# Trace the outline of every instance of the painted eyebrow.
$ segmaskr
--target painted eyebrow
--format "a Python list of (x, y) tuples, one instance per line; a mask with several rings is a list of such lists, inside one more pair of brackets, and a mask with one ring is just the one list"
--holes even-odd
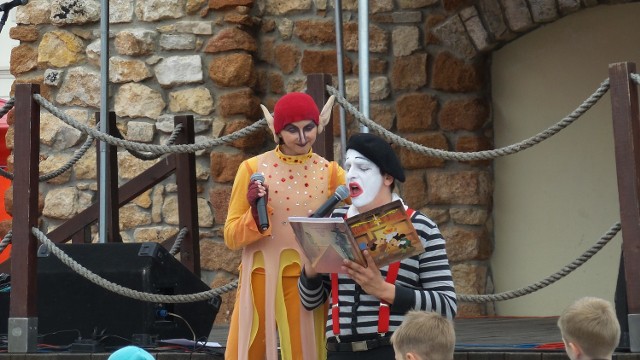
[(304, 129), (310, 126), (312, 126), (316, 127), (315, 123), (312, 122), (305, 125), (301, 126), (300, 127), (295, 125), (291, 123), (287, 124), (284, 128), (286, 129), (289, 128), (300, 129)]

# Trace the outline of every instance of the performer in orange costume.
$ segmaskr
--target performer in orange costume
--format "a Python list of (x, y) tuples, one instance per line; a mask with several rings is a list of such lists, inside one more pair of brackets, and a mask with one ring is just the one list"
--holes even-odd
[[(278, 333), (282, 360), (300, 359), (309, 360), (324, 359), (326, 355), (324, 335), (325, 309), (307, 311), (301, 306), (297, 285), (302, 265), (301, 252), (288, 221), (288, 216), (307, 216), (323, 204), (345, 180), (344, 170), (335, 162), (331, 162), (312, 152), (311, 147), (330, 119), (333, 102), (332, 96), (320, 112), (310, 95), (302, 93), (288, 93), (276, 103), (273, 117), (263, 105), (263, 111), (278, 147), (272, 150), (244, 161), (239, 168), (234, 181), (224, 232), (225, 244), (231, 249), (243, 249), (240, 271), (240, 281), (232, 317), (225, 355), (226, 359), (260, 359), (277, 360)], [(266, 195), (269, 226), (264, 232), (259, 231), (256, 201)], [(249, 181), (255, 172), (264, 175), (264, 184)]]

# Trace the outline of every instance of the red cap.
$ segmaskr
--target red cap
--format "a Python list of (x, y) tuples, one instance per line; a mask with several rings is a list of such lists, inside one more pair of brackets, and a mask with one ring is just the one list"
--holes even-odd
[(319, 123), (319, 111), (312, 97), (305, 93), (293, 92), (285, 95), (275, 104), (274, 113), (274, 130), (277, 135), (287, 124), (299, 121), (306, 120), (313, 120), (317, 126)]

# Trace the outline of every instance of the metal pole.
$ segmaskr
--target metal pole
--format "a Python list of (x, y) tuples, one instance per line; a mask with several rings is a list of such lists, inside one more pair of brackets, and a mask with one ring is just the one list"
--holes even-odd
[[(345, 91), (344, 66), (343, 61), (343, 35), (342, 12), (342, 0), (335, 0), (335, 18), (336, 38), (337, 60), (338, 84), (339, 93), (344, 98), (346, 98)], [(346, 144), (346, 113), (344, 107), (340, 106), (340, 130), (341, 151), (339, 163), (344, 164)]]
[[(109, 105), (108, 101), (109, 99), (108, 83), (109, 77), (109, 0), (101, 0), (101, 21), (100, 25), (101, 43), (100, 63), (101, 73), (101, 82), (100, 89), (101, 93), (100, 100), (100, 132), (107, 133)], [(106, 149), (107, 143), (101, 141), (99, 146), (100, 152), (98, 156), (100, 160), (99, 179), (99, 243), (105, 243), (107, 239), (107, 234), (106, 207), (107, 203), (106, 172), (107, 161), (106, 158)]]
[[(368, 0), (358, 0), (358, 33), (359, 55), (359, 96), (360, 112), (367, 118), (369, 118), (369, 47), (369, 29), (368, 12), (369, 14)], [(369, 130), (366, 126), (362, 125), (360, 127), (361, 132), (367, 133)]]

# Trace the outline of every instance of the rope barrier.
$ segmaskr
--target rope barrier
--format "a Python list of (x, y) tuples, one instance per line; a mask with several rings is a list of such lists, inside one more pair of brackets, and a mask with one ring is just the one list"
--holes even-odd
[(609, 89), (609, 79), (605, 79), (595, 92), (576, 109), (556, 124), (534, 136), (512, 145), (498, 149), (474, 152), (455, 152), (427, 147), (407, 140), (387, 130), (383, 127), (372, 120), (365, 117), (334, 88), (329, 85), (325, 86), (330, 95), (335, 95), (337, 102), (341, 105), (361, 123), (370, 128), (387, 140), (398, 145), (417, 153), (447, 160), (465, 161), (494, 159), (501, 156), (511, 155), (529, 148), (549, 138), (570, 125), (594, 105)]
[(190, 153), (202, 150), (207, 150), (220, 145), (227, 144), (256, 132), (266, 126), (266, 120), (262, 119), (246, 127), (235, 132), (213, 140), (195, 144), (161, 145), (156, 145), (146, 144), (124, 140), (101, 132), (93, 129), (86, 125), (75, 120), (63, 112), (39, 94), (33, 94), (34, 99), (44, 108), (64, 122), (73, 127), (83, 132), (111, 145), (121, 147), (128, 150), (141, 151), (149, 152), (155, 154), (178, 153)]
[(481, 303), (493, 301), (503, 301), (523, 296), (544, 288), (552, 284), (571, 273), (587, 261), (602, 249), (621, 229), (621, 224), (617, 222), (589, 249), (571, 263), (567, 265), (557, 272), (538, 282), (528, 286), (512, 291), (488, 295), (458, 295), (459, 300), (467, 302)]
[(4, 251), (4, 250), (12, 241), (12, 230), (9, 230), (0, 243), (0, 252)]
[[(406, 140), (392, 133), (373, 121), (365, 117), (334, 88), (327, 85), (328, 93), (336, 96), (336, 101), (361, 123), (370, 128), (389, 141), (418, 153), (447, 160), (467, 161), (474, 160), (485, 160), (516, 153), (529, 148), (551, 137), (570, 125), (600, 100), (609, 89), (609, 79), (605, 79), (600, 85), (582, 104), (559, 122), (536, 135), (515, 144), (498, 149), (466, 153), (446, 151), (427, 147)], [(73, 119), (61, 111), (39, 94), (34, 94), (34, 99), (44, 108), (69, 125), (87, 134), (92, 140), (96, 138), (111, 145), (125, 148), (134, 156), (150, 157), (172, 152), (179, 153), (196, 152), (234, 141), (257, 131), (266, 125), (266, 120), (262, 119), (247, 127), (217, 139), (199, 144), (188, 144), (172, 145), (181, 128), (177, 126), (166, 145), (152, 145), (123, 140), (93, 129)], [(115, 284), (97, 275), (76, 262), (61, 250), (38, 229), (34, 227), (31, 231), (41, 243), (45, 244), (56, 257), (79, 274), (95, 284), (118, 294), (143, 301), (173, 303), (184, 303), (205, 300), (232, 290), (238, 286), (238, 279), (218, 288), (196, 294), (184, 295), (165, 295), (144, 293)], [(460, 301), (478, 303), (507, 300), (529, 294), (552, 284), (572, 272), (587, 261), (607, 244), (621, 229), (619, 221), (593, 246), (575, 260), (550, 276), (534, 284), (512, 291), (488, 295), (457, 295)], [(178, 234), (170, 252), (173, 256), (178, 252), (187, 229), (183, 227)], [(12, 108), (15, 101), (13, 97), (0, 111), (1, 117)], [(11, 241), (11, 230), (0, 243), (1, 252)], [(629, 76), (640, 85), (640, 75), (634, 73)], [(0, 175), (5, 176), (6, 172), (0, 168)], [(152, 154), (139, 153), (141, 150)]]
[(0, 107), (0, 118), (1, 118), (5, 115), (14, 107), (15, 103), (15, 98), (13, 97), (9, 99), (1, 109)]
[[(163, 154), (149, 154), (132, 150), (127, 150), (130, 154), (140, 160), (148, 161), (153, 160), (160, 158)], [(174, 129), (169, 137), (165, 143), (165, 145), (173, 145), (183, 128), (183, 124), (178, 124)]]
[[(204, 300), (230, 291), (238, 287), (238, 279), (218, 288), (194, 294), (182, 295), (162, 295), (146, 293), (124, 287), (111, 282), (90, 271), (71, 258), (60, 249), (38, 229), (34, 227), (32, 232), (40, 242), (47, 246), (53, 254), (74, 271), (93, 283), (120, 295), (143, 301), (173, 303), (185, 303)], [(590, 248), (575, 260), (555, 273), (536, 283), (522, 288), (502, 293), (486, 295), (475, 295), (457, 294), (458, 300), (465, 302), (482, 303), (496, 301), (505, 301), (526, 295), (542, 289), (556, 282), (569, 274), (585, 263), (601, 250), (621, 230), (621, 224), (617, 222)], [(186, 227), (181, 229), (169, 253), (174, 256), (187, 231)], [(11, 241), (10, 231), (0, 243), (0, 252)]]
[(177, 235), (174, 243), (169, 251), (170, 254), (174, 256), (179, 252), (182, 242), (188, 231), (187, 227), (183, 227)]
[[(87, 139), (79, 149), (75, 151), (73, 157), (66, 163), (59, 168), (49, 173), (39, 176), (39, 181), (47, 181), (61, 175), (68, 170), (73, 166), (85, 155), (87, 150), (89, 149), (93, 142), (94, 138), (88, 135)], [(6, 171), (0, 167), (0, 175), (8, 179), (13, 180), (14, 174)]]

